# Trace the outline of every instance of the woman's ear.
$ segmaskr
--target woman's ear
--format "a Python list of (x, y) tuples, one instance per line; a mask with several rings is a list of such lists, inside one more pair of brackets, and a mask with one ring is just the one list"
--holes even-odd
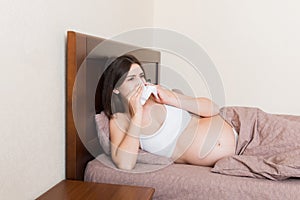
[(113, 93), (115, 94), (119, 94), (120, 93), (118, 89), (113, 89)]

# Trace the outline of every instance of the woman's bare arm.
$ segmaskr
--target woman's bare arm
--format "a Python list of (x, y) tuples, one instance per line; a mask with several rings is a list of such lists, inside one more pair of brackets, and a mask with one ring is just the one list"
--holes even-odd
[(187, 96), (180, 94), (175, 94), (176, 98), (177, 99), (172, 101), (174, 107), (175, 106), (193, 113), (204, 117), (210, 117), (219, 114), (219, 108), (217, 104), (216, 104), (211, 100), (207, 98), (203, 97), (198, 97), (196, 98)]
[[(143, 88), (139, 86), (127, 96), (128, 100), (128, 108), (131, 118), (128, 125), (124, 128), (126, 126), (120, 126), (120, 122), (121, 123), (127, 120), (121, 118), (115, 117), (110, 120), (110, 131), (111, 145), (112, 159), (118, 168), (122, 169), (129, 170), (133, 169), (136, 163), (139, 147), (139, 139), (142, 122), (143, 111), (143, 107), (140, 102), (140, 100)], [(122, 114), (119, 114), (120, 117)]]
[(157, 102), (163, 103), (177, 107), (203, 117), (210, 117), (219, 114), (219, 108), (217, 104), (216, 104), (211, 100), (207, 98), (203, 97), (192, 97), (177, 93), (173, 91), (171, 91), (161, 87), (162, 86), (157, 86), (157, 88), (159, 99), (156, 99)]
[(110, 129), (111, 149), (111, 153), (112, 159), (118, 168), (126, 170), (130, 170), (134, 168), (137, 159), (139, 147), (139, 138), (141, 121), (141, 117), (134, 116), (131, 120), (129, 125), (127, 129), (123, 130), (119, 124), (117, 119), (112, 119), (110, 122)]

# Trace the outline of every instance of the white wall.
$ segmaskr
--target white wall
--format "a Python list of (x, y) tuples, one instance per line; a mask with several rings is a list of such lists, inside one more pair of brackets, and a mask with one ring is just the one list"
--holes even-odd
[(110, 37), (121, 32), (143, 26), (151, 26), (153, 22), (153, 2), (134, 0), (129, 1), (117, 0), (89, 0), (85, 1), (73, 0), (59, 0), (45, 1), (33, 0), (25, 1), (5, 0), (0, 2), (0, 28), (1, 59), (0, 90), (1, 94), (0, 103), (0, 131), (1, 135), (0, 144), (0, 199), (34, 199), (65, 177), (65, 80), (66, 30), (74, 30), (104, 37)]
[[(223, 85), (225, 89), (226, 101), (226, 105), (233, 105), (252, 106), (259, 107), (266, 111), (276, 113), (287, 113), (300, 115), (300, 94), (299, 92), (300, 80), (299, 76), (300, 72), (300, 14), (299, 10), (300, 2), (295, 0), (231, 0), (227, 1), (207, 0), (193, 0), (181, 1), (163, 0), (165, 1), (155, 0), (154, 9), (154, 26), (173, 30), (188, 36), (204, 48), (215, 64), (223, 81)], [(167, 64), (174, 64), (171, 57), (167, 56), (161, 60)], [(163, 74), (166, 79), (173, 79), (169, 76)]]

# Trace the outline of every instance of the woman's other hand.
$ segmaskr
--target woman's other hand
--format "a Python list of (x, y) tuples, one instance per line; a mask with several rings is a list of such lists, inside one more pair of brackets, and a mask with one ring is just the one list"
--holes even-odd
[(158, 103), (171, 105), (176, 106), (178, 106), (178, 98), (175, 92), (174, 92), (163, 87), (159, 85), (156, 85), (157, 93), (158, 98), (154, 98), (154, 100)]

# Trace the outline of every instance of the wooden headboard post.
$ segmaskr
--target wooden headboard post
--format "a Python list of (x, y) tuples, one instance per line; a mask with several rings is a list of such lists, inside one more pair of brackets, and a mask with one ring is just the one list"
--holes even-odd
[[(69, 179), (79, 180), (83, 180), (83, 171), (85, 166), (84, 163), (87, 162), (93, 158), (89, 153), (84, 147), (78, 135), (74, 122), (72, 110), (72, 101), (73, 89), (76, 77), (76, 74), (81, 64), (84, 60), (86, 56), (86, 49), (84, 48), (86, 45), (86, 39), (84, 35), (81, 35), (71, 31), (67, 32), (67, 74), (67, 94), (66, 117), (66, 153), (66, 178)], [(78, 160), (82, 160), (83, 163), (79, 163)]]
[[(98, 64), (100, 63), (98, 58), (102, 57), (107, 57), (107, 55), (102, 55), (103, 52), (94, 53), (88, 63), (86, 60), (90, 53), (94, 50), (97, 45), (105, 40), (101, 38), (71, 31), (67, 31), (67, 60), (66, 79), (67, 83), (66, 90), (66, 179), (79, 180), (83, 180), (85, 168), (88, 162), (94, 158), (101, 150), (94, 125), (91, 122), (94, 116), (91, 116), (92, 110), (90, 103), (95, 98), (92, 94), (85, 92), (90, 89), (90, 76), (93, 75), (93, 71), (89, 71), (89, 69), (94, 68), (100, 69), (103, 64)], [(152, 66), (144, 67), (147, 75), (147, 69), (150, 74), (152, 74), (153, 83), (159, 83), (159, 74), (160, 52), (147, 49), (140, 49), (130, 53), (137, 57), (142, 63), (151, 64), (152, 62)], [(92, 132), (92, 137), (89, 135), (79, 136), (74, 117), (78, 116), (73, 110), (74, 105), (80, 109), (83, 114), (82, 120), (80, 121), (81, 127), (83, 127), (84, 132)], [(84, 74), (83, 81), (80, 82), (80, 92), (75, 90), (75, 96), (73, 96), (77, 75), (79, 70), (83, 70)], [(91, 151), (85, 147), (86, 141), (82, 143), (82, 139), (87, 141), (89, 145), (91, 144), (96, 151), (91, 152)], [(117, 44), (119, 48), (133, 46), (126, 44), (112, 42), (113, 45)], [(104, 71), (104, 67), (100, 70)], [(93, 129), (89, 128), (93, 125)], [(79, 98), (77, 95), (81, 95)]]

